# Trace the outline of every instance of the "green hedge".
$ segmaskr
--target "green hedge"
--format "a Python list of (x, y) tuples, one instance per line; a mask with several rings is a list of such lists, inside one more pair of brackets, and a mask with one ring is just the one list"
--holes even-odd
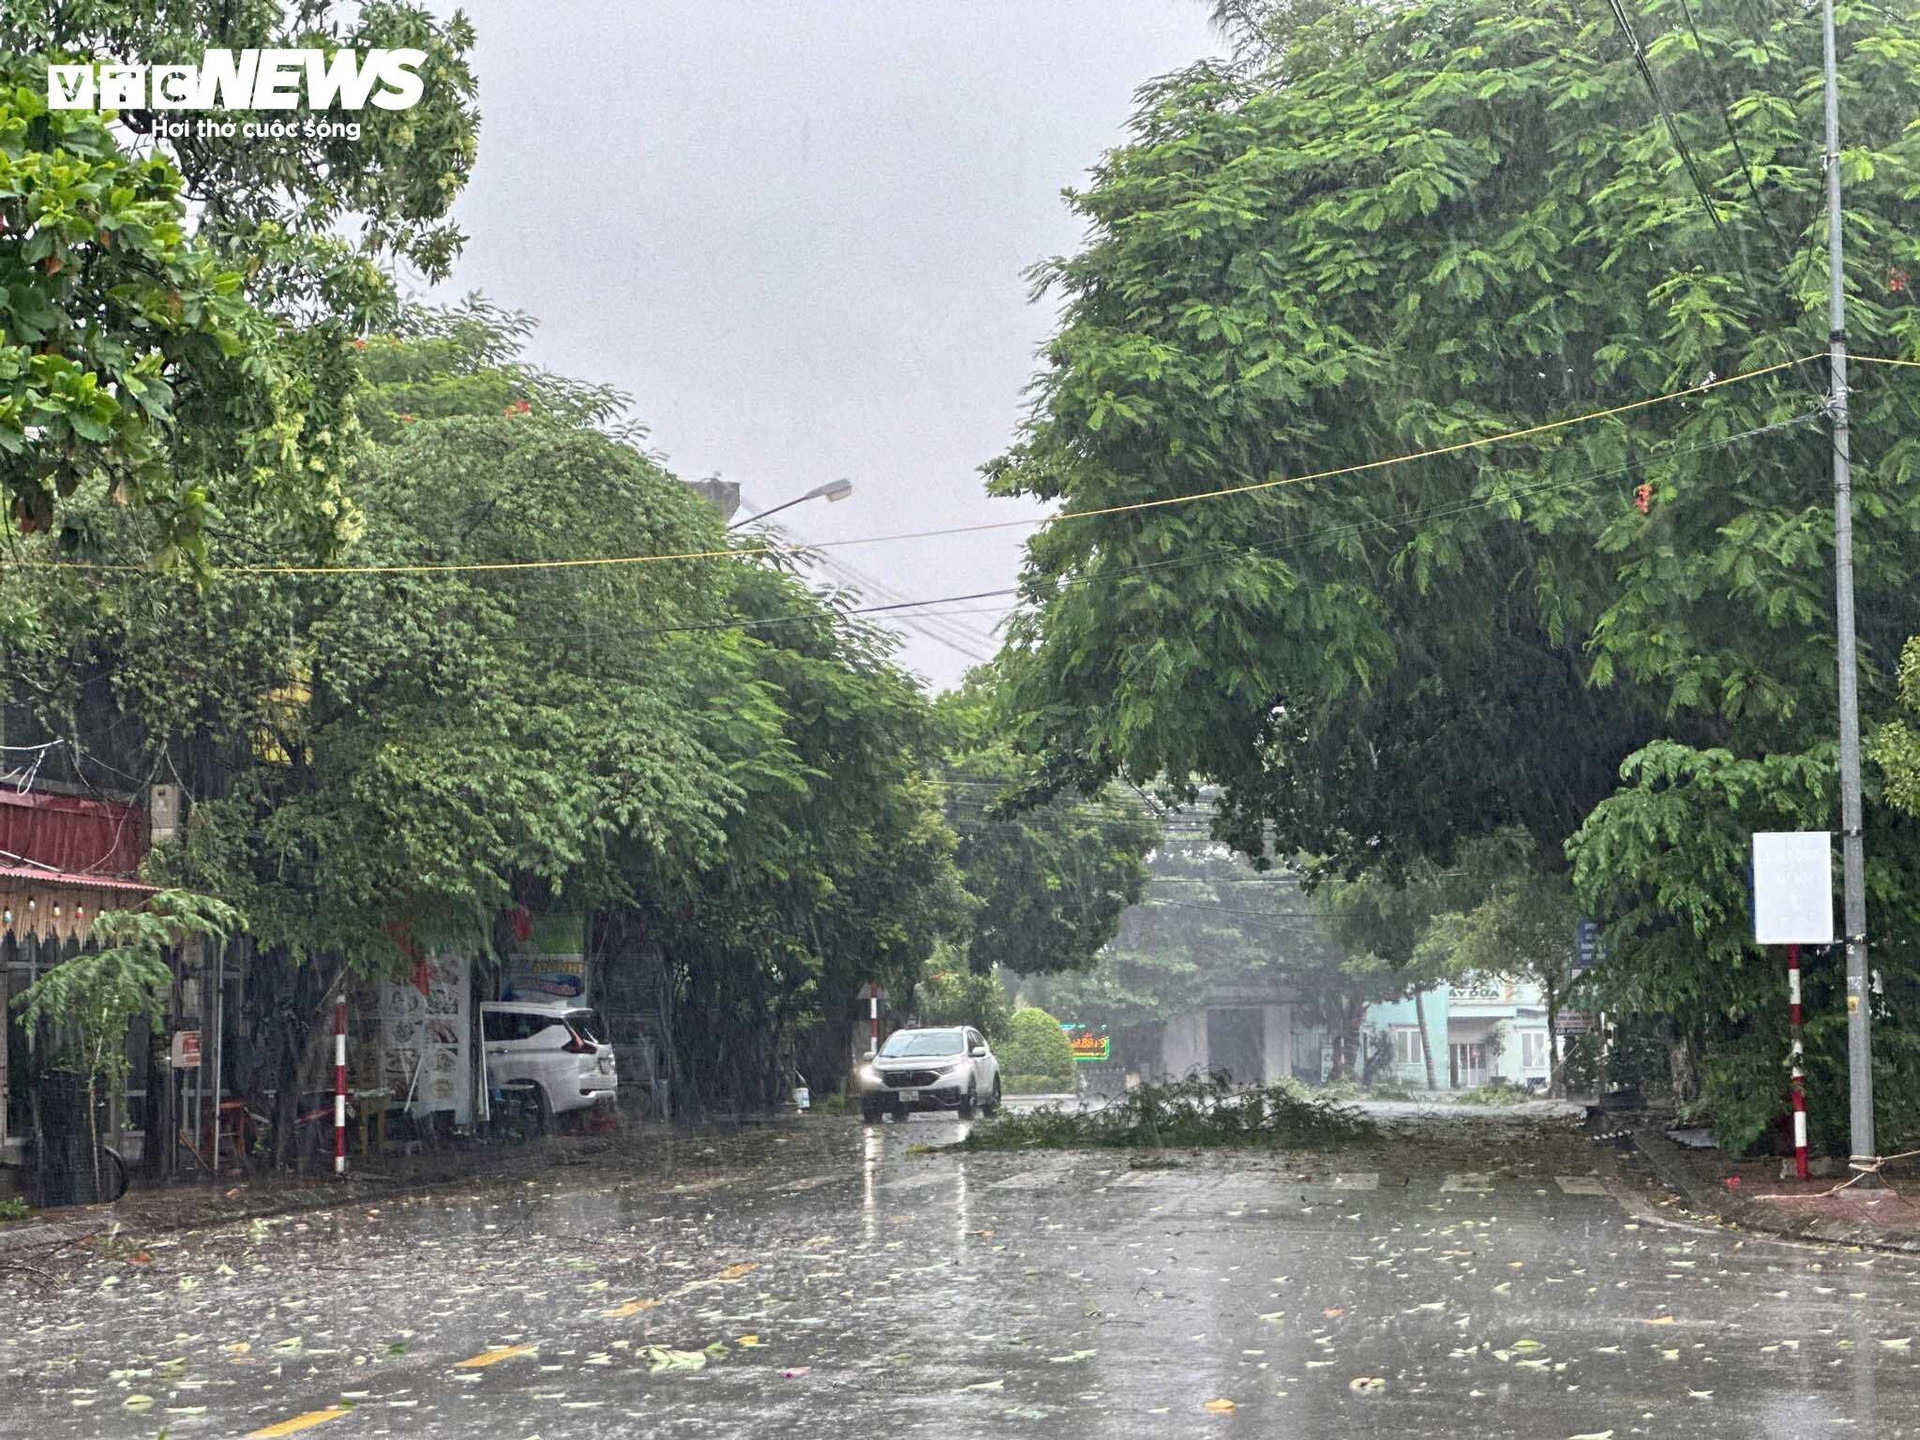
[[(1057, 1088), (1071, 1089), (1075, 1082), (1074, 1062), (1069, 1041), (1055, 1018), (1042, 1010), (1028, 1006), (1013, 1012), (1006, 1037), (995, 1047), (1003, 1076), (1034, 1077), (1050, 1082)], [(1003, 1080), (1003, 1088), (1012, 1088)]]
[(1065, 1083), (1053, 1077), (1022, 1074), (1013, 1075), (1003, 1074), (1001, 1078), (1003, 1093), (1010, 1095), (1059, 1094), (1072, 1093), (1074, 1088), (1071, 1081)]

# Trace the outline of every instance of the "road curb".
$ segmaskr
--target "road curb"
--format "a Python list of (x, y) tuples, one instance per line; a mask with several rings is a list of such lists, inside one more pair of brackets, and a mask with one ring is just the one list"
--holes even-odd
[(88, 1222), (74, 1222), (62, 1223), (37, 1222), (0, 1230), (0, 1255), (23, 1251), (41, 1250), (83, 1239), (100, 1231), (104, 1226)]
[(1631, 1135), (1636, 1150), (1668, 1187), (1682, 1196), (1689, 1208), (1698, 1214), (1750, 1231), (1817, 1243), (1843, 1245), (1909, 1255), (1920, 1254), (1920, 1236), (1883, 1232), (1872, 1226), (1846, 1221), (1783, 1214), (1760, 1202), (1737, 1196), (1697, 1175), (1675, 1152), (1674, 1145), (1659, 1130), (1636, 1128)]
[(340, 1188), (282, 1191), (253, 1202), (227, 1202), (215, 1208), (170, 1216), (120, 1213), (108, 1206), (94, 1211), (82, 1220), (37, 1223), (0, 1232), (0, 1254), (42, 1251), (84, 1240), (119, 1226), (120, 1231), (145, 1235), (169, 1233), (297, 1214), (307, 1214), (356, 1204), (448, 1189), (461, 1185), (508, 1178), (480, 1174), (387, 1185), (348, 1182)]
[[(118, 1228), (123, 1233), (158, 1235), (282, 1217), (317, 1213), (358, 1204), (378, 1203), (468, 1188), (480, 1190), (527, 1181), (530, 1171), (517, 1163), (494, 1168), (484, 1166), (411, 1178), (386, 1179), (366, 1172), (350, 1172), (345, 1180), (267, 1190), (234, 1198), (207, 1193), (205, 1206), (183, 1206), (177, 1214), (153, 1213), (109, 1207), (90, 1207), (69, 1220), (39, 1221), (0, 1230), (0, 1255), (49, 1250)], [(724, 1127), (700, 1125), (626, 1146), (609, 1144), (632, 1160), (653, 1140), (693, 1141), (727, 1133)], [(569, 1150), (549, 1152), (546, 1164), (589, 1165), (598, 1156)], [(776, 1114), (758, 1119), (753, 1128), (780, 1129), (809, 1123)], [(157, 1196), (188, 1193), (172, 1187), (135, 1194)]]

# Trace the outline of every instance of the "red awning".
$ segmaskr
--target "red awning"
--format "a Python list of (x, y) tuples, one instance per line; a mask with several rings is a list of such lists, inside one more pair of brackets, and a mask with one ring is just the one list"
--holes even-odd
[(0, 861), (12, 866), (31, 861), (74, 876), (76, 882), (134, 875), (150, 844), (149, 813), (142, 807), (52, 794), (26, 793), (0, 788)]

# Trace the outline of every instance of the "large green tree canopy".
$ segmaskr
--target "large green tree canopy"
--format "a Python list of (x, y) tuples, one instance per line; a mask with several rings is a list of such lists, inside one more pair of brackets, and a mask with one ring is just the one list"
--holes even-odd
[(935, 779), (939, 734), (926, 700), (891, 660), (888, 641), (762, 558), (730, 558), (722, 518), (651, 455), (628, 444), (624, 396), (531, 369), (518, 356), (526, 320), (475, 302), (415, 314), (356, 354), (368, 443), (345, 491), (358, 520), (337, 565), (313, 567), (305, 538), (263, 501), (212, 532), (213, 572), (197, 587), (144, 564), (161, 538), (151, 513), (114, 506), (97, 484), (74, 496), (104, 570), (63, 562), (47, 536), (27, 542), (37, 564), (0, 571), (0, 613), (11, 618), (7, 673), (55, 735), (76, 741), (104, 711), (125, 746), (112, 757), (86, 755), (85, 774), (109, 758), (135, 783), (163, 775), (184, 780), (192, 805), (185, 843), (149, 862), (168, 877), (224, 897), (246, 914), (262, 952), (248, 973), (269, 1006), (316, 988), (315, 973), (392, 971), (410, 946), (489, 950), (501, 911), (519, 901), (628, 912), (663, 955), (698, 1029), (679, 1036), (694, 1092), (765, 1101), (782, 1041), (874, 979), (905, 995), (941, 938), (962, 934), (973, 903), (961, 887)]
[[(1790, 743), (1831, 715), (1830, 605), (1817, 370), (1799, 367), (1517, 441), (1309, 482), (1298, 477), (1487, 437), (1733, 375), (1821, 349), (1826, 329), (1818, 241), (1818, 24), (1793, 10), (1753, 41), (1733, 14), (1702, 26), (1703, 52), (1666, 6), (1634, 12), (1656, 75), (1712, 197), (1711, 217), (1610, 18), (1561, 6), (1335, 6), (1293, 31), (1264, 68), (1199, 67), (1153, 87), (1124, 146), (1073, 201), (1092, 229), (1086, 249), (1041, 271), (1066, 306), (1025, 436), (992, 470), (995, 487), (1084, 510), (1155, 506), (1054, 523), (1032, 543), (1011, 674), (1030, 743), (1051, 753), (1061, 774), (1218, 778), (1235, 819), (1279, 821), (1279, 844), (1359, 864), (1448, 849), (1457, 827), (1521, 822), (1554, 847), (1612, 787), (1619, 760), (1658, 731), (1717, 741), (1739, 724), (1759, 743)], [(1848, 185), (1856, 346), (1898, 354), (1913, 334), (1910, 294), (1888, 282), (1915, 257), (1899, 222), (1915, 172), (1920, 86), (1904, 10), (1850, 10)], [(1875, 521), (1860, 574), (1871, 678), (1913, 625), (1911, 381), (1870, 370), (1859, 377), (1862, 515)], [(1249, 484), (1267, 489), (1165, 504)], [(1649, 483), (1650, 515), (1631, 501)]]
[[(1794, 364), (1826, 346), (1818, 15), (1803, 9), (1628, 3), (1623, 10), (1467, 3), (1232, 7), (1256, 38), (1234, 64), (1202, 65), (1149, 88), (1127, 143), (1072, 201), (1090, 228), (1084, 249), (1039, 271), (1064, 308), (1024, 436), (990, 471), (994, 487), (1077, 511), (1033, 540), (1007, 665), (1027, 743), (1062, 783), (1168, 776), (1220, 783), (1223, 833), (1247, 850), (1308, 851), (1341, 870), (1395, 872), (1511, 825), (1532, 835), (1542, 871), (1565, 870), (1567, 840), (1579, 833), (1583, 894), (1647, 943), (1617, 945), (1619, 975), (1686, 1025), (1782, 1051), (1742, 927), (1746, 830), (1828, 815), (1836, 709), (1824, 363)], [(1840, 15), (1849, 340), (1858, 353), (1915, 354), (1910, 198), (1920, 180), (1920, 52), (1910, 6), (1859, 5)], [(1906, 372), (1862, 364), (1853, 372), (1862, 683), (1869, 720), (1886, 712), (1899, 645), (1920, 627), (1920, 488), (1913, 485), (1919, 388)], [(1895, 1007), (1910, 915), (1912, 842), (1881, 814), (1873, 927)], [(1682, 976), (1707, 938), (1715, 974), (1658, 986), (1636, 963)]]
[[(707, 567), (676, 563), (552, 569), (484, 569), (499, 564), (725, 549), (719, 516), (647, 456), (572, 418), (582, 400), (562, 381), (530, 384), (527, 406), (498, 407), (476, 379), (476, 407), (396, 427), (355, 466), (347, 494), (361, 519), (337, 572), (309, 573), (306, 540), (263, 501), (213, 533), (214, 575), (197, 587), (143, 566), (160, 539), (148, 514), (114, 506), (94, 487), (75, 495), (101, 558), (130, 569), (22, 566), (4, 577), (15, 639), (9, 670), (60, 734), (74, 734), (78, 715), (110, 698), (145, 741), (138, 763), (175, 766), (198, 804), (186, 856), (192, 880), (246, 910), (261, 943), (377, 969), (396, 954), (391, 925), (407, 920), (419, 939), (484, 943), (517, 878), (586, 891), (582, 904), (624, 891), (621, 873), (635, 848), (692, 864), (718, 848), (721, 816), (744, 802), (746, 777), (785, 758), (781, 713), (756, 675), (748, 641), (720, 624), (727, 592)], [(391, 378), (412, 376), (404, 341), (370, 346), (363, 409), (383, 411)], [(476, 340), (469, 351), (439, 350), (449, 389), (489, 368), (491, 351)], [(486, 329), (486, 310), (467, 310), (464, 323)]]

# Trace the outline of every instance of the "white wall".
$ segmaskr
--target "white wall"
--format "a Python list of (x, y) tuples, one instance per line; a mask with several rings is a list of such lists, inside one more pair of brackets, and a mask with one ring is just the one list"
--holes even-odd
[(1270, 1005), (1263, 1007), (1264, 1029), (1263, 1041), (1264, 1083), (1274, 1085), (1291, 1076), (1291, 1052), (1292, 1018), (1290, 1005)]
[(1177, 1078), (1197, 1067), (1204, 1071), (1208, 1062), (1207, 1015), (1204, 1009), (1169, 1021), (1162, 1030), (1162, 1065), (1166, 1074)]

